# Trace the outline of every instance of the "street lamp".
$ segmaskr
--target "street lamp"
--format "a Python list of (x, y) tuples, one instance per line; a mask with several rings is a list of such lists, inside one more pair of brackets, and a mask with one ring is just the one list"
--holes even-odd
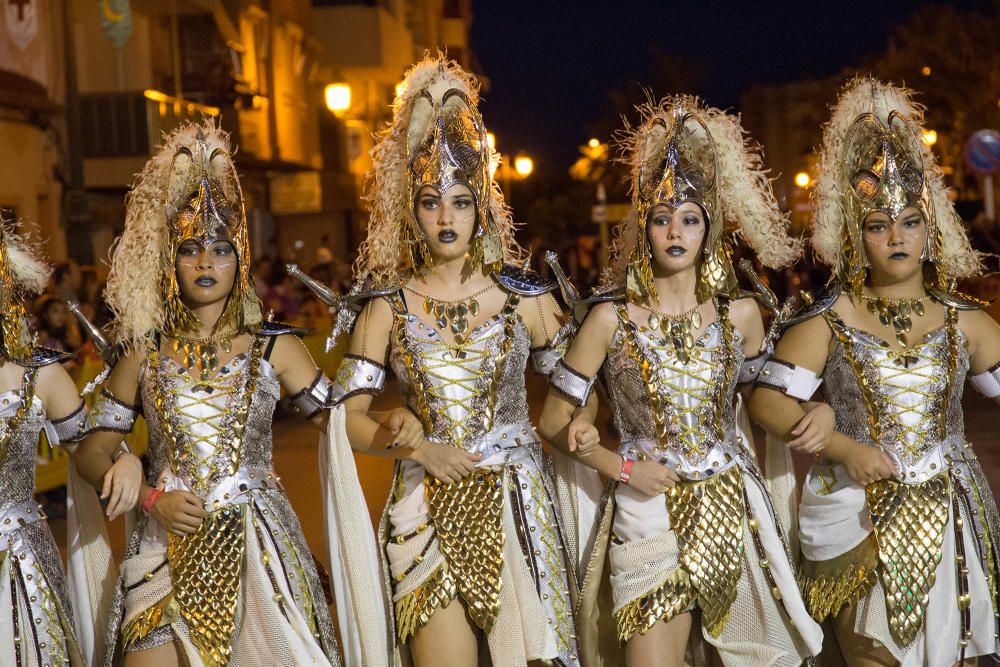
[(518, 175), (523, 178), (529, 176), (533, 170), (533, 160), (525, 154), (519, 154), (514, 161), (514, 168)]
[(799, 172), (795, 175), (794, 180), (795, 184), (800, 188), (804, 188), (808, 187), (811, 181), (809, 174), (803, 171), (804, 172)]
[(928, 129), (922, 132), (922, 141), (928, 146), (932, 146), (936, 143), (937, 139), (937, 134), (935, 130)]
[(496, 138), (494, 132), (487, 132), (486, 139), (487, 137), (487, 143), (491, 151), (496, 149)]
[(325, 102), (328, 109), (337, 116), (341, 115), (349, 109), (351, 105), (351, 88), (349, 84), (345, 83), (333, 83), (326, 86), (324, 90)]
[(595, 138), (591, 138), (588, 142), (588, 146), (593, 149), (595, 149), (599, 147), (601, 143), (599, 139)]

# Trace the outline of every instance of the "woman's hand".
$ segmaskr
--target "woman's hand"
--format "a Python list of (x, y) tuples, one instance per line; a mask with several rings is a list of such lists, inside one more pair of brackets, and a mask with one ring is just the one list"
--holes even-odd
[(175, 490), (163, 494), (153, 505), (150, 511), (151, 516), (170, 532), (182, 536), (195, 533), (209, 513), (203, 509), (201, 500), (195, 495), (186, 491)]
[(424, 440), (413, 452), (412, 459), (424, 467), (426, 471), (439, 481), (450, 484), (459, 481), (469, 475), (475, 468), (476, 463), (482, 459), (482, 455), (470, 453), (453, 446)]
[(130, 453), (123, 453), (118, 459), (105, 473), (102, 480), (102, 490), (100, 496), (102, 500), (109, 499), (106, 514), (108, 520), (113, 520), (122, 514), (133, 509), (136, 505), (143, 478), (142, 464), (139, 458)]
[(592, 454), (600, 448), (600, 437), (598, 429), (589, 419), (578, 417), (572, 420), (567, 428), (567, 444), (570, 452), (575, 452), (578, 457), (585, 458)]
[(863, 486), (876, 481), (892, 477), (895, 473), (895, 466), (887, 454), (879, 448), (858, 444), (859, 449), (844, 462), (844, 466), (849, 476), (857, 483)]
[(680, 482), (680, 477), (671, 469), (654, 461), (638, 460), (633, 465), (628, 485), (647, 495), (652, 496), (662, 495), (676, 483)]
[(835, 429), (835, 414), (832, 408), (823, 402), (808, 410), (806, 414), (790, 432), (795, 438), (787, 442), (787, 446), (794, 450), (811, 454), (819, 453), (829, 445)]
[(424, 434), (423, 427), (418, 418), (411, 412), (404, 408), (394, 408), (390, 413), (386, 423), (393, 436), (393, 442), (386, 446), (386, 449), (394, 449), (399, 447), (410, 448), (416, 450), (424, 443)]

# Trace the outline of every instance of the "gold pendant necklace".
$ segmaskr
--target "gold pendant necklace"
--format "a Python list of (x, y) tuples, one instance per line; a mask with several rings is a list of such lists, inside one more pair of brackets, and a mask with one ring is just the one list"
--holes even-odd
[(702, 320), (697, 305), (683, 313), (675, 315), (660, 312), (642, 304), (637, 304), (641, 308), (648, 311), (650, 315), (647, 324), (648, 328), (654, 331), (662, 328), (663, 334), (672, 344), (679, 360), (686, 364), (690, 359), (695, 343), (692, 332), (701, 328)]
[(492, 284), (470, 296), (455, 300), (447, 300), (439, 299), (408, 286), (404, 289), (414, 294), (424, 298), (423, 308), (426, 313), (434, 316), (437, 327), (444, 330), (447, 325), (455, 337), (456, 343), (462, 344), (469, 327), (468, 322), (468, 316), (477, 317), (480, 311), (480, 305), (477, 298), (494, 288)]
[(877, 316), (883, 326), (893, 326), (897, 342), (903, 347), (908, 347), (908, 340), (906, 335), (912, 330), (912, 316), (921, 317), (926, 313), (922, 302), (928, 300), (930, 296), (924, 296), (917, 299), (876, 297), (862, 294), (864, 300), (870, 313)]
[(200, 380), (207, 381), (213, 378), (219, 367), (218, 354), (220, 350), (226, 354), (232, 351), (232, 338), (237, 334), (233, 333), (204, 338), (197, 338), (181, 336), (176, 336), (171, 344), (174, 352), (181, 355), (181, 363), (186, 370), (197, 369)]

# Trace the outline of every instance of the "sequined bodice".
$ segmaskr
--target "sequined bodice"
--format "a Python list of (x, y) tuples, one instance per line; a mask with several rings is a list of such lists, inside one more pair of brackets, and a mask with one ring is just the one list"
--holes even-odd
[[(726, 343), (722, 324), (714, 321), (696, 343), (687, 364), (678, 359), (673, 345), (658, 332), (649, 331), (630, 322), (620, 322), (611, 344), (602, 372), (615, 422), (623, 444), (638, 441), (655, 443), (654, 456), (669, 456), (674, 464), (688, 469), (718, 468), (724, 461), (719, 460), (720, 452), (731, 450), (735, 430), (732, 404), (736, 385), (736, 370), (743, 361), (742, 335), (733, 328), (733, 343)], [(629, 340), (634, 341), (638, 349), (633, 351)], [(720, 404), (724, 406), (718, 419)]]
[(947, 324), (929, 333), (904, 353), (896, 351), (884, 341), (870, 334), (846, 326), (833, 315), (827, 318), (834, 332), (834, 341), (823, 375), (826, 399), (835, 411), (837, 430), (860, 442), (879, 445), (906, 466), (915, 464), (942, 444), (958, 444), (964, 442), (964, 427), (961, 405), (962, 392), (969, 363), (964, 337), (956, 325)]
[[(0, 508), (28, 500), (32, 497), (35, 488), (36, 454), (40, 433), (46, 419), (46, 414), (43, 402), (36, 395), (24, 419), (12, 434), (7, 446), (6, 456), (0, 462)], [(20, 406), (19, 391), (13, 390), (0, 394), (0, 429), (6, 430), (10, 421)]]
[(410, 313), (397, 311), (390, 353), (390, 366), (400, 382), (403, 404), (421, 418), (430, 439), (466, 448), (469, 440), (500, 426), (528, 420), (524, 375), (530, 349), (530, 335), (516, 312), (502, 313), (486, 321), (470, 333), (466, 343), (456, 345), (442, 340), (440, 334)]
[[(280, 394), (280, 387), (269, 362), (261, 359), (249, 405), (242, 439), (237, 436), (238, 412), (246, 394), (252, 355), (241, 354), (224, 366), (215, 378), (206, 382), (197, 380), (176, 362), (165, 356), (158, 356), (158, 366), (147, 363), (143, 372), (142, 390), (143, 412), (149, 423), (149, 450), (154, 478), (167, 466), (201, 495), (242, 466), (268, 469), (272, 468), (272, 415)], [(165, 434), (161, 419), (168, 414), (174, 434), (172, 438)], [(176, 451), (168, 451), (170, 441), (176, 442)], [(163, 406), (157, 407), (157, 394), (162, 398)]]

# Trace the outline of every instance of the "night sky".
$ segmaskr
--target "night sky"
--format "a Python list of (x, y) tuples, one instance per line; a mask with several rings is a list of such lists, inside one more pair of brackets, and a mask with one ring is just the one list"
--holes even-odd
[[(586, 142), (596, 121), (610, 108), (608, 92), (612, 89), (648, 84), (650, 55), (655, 50), (706, 64), (710, 73), (695, 91), (653, 90), (656, 96), (674, 92), (697, 92), (714, 106), (737, 107), (742, 93), (754, 83), (768, 84), (828, 76), (884, 51), (893, 26), (903, 21), (917, 7), (932, 3), (916, 0), (765, 2), (670, 1), (644, 2), (580, 0), (574, 1), (473, 0), (472, 48), (491, 86), (481, 107), (488, 127), (496, 134), (501, 152), (530, 152), (541, 170), (565, 172), (577, 155), (577, 146)], [(997, 4), (996, 0), (950, 2), (959, 8), (988, 11)]]

